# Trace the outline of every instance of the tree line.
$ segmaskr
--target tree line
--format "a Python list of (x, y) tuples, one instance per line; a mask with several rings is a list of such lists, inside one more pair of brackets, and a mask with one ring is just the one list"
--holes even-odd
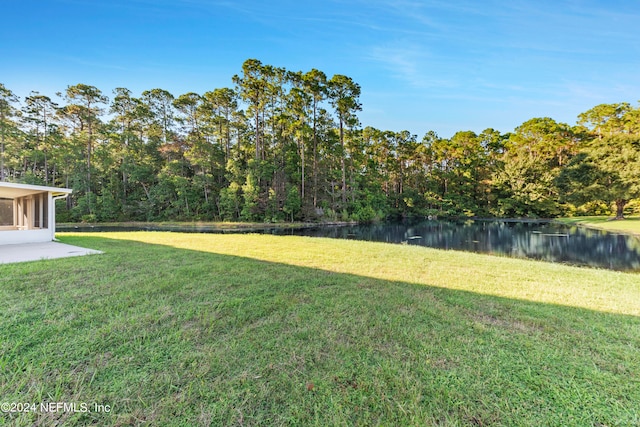
[(199, 94), (191, 92), (176, 96), (163, 89), (145, 90), (138, 98), (127, 88), (116, 88), (110, 98), (96, 87), (85, 84), (70, 85), (54, 99), (34, 91), (22, 101), (0, 83), (0, 180), (72, 188), (75, 192), (58, 211), (58, 221), (109, 221), (214, 220), (240, 221), (355, 220), (364, 222), (393, 217), (432, 216), (447, 217), (550, 217), (571, 214), (607, 214), (613, 211), (620, 218), (640, 194), (640, 109), (627, 103), (601, 104), (579, 115), (576, 125), (562, 124), (548, 117), (530, 119), (506, 135), (490, 128), (480, 133), (461, 131), (446, 139), (429, 130), (421, 139), (408, 131), (392, 131), (360, 126), (360, 86), (346, 75), (327, 76), (322, 71), (294, 72), (249, 59), (232, 79), (233, 86)]

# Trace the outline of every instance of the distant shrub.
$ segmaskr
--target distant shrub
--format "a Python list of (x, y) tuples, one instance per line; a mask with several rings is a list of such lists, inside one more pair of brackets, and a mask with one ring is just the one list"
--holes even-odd
[(613, 213), (612, 209), (606, 203), (599, 201), (592, 201), (579, 206), (576, 210), (576, 215), (592, 216), (596, 216), (609, 215)]
[(362, 223), (370, 223), (375, 221), (377, 217), (376, 211), (370, 206), (366, 206), (359, 209), (354, 213), (353, 218), (355, 220)]
[(81, 222), (84, 223), (95, 223), (97, 220), (97, 216), (94, 214), (86, 214), (81, 217)]

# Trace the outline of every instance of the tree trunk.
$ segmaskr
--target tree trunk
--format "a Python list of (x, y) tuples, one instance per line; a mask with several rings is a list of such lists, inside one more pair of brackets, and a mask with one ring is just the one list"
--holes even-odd
[(301, 137), (301, 175), (302, 173), (301, 182), (301, 194), (302, 200), (304, 203), (305, 193), (305, 147), (303, 137)]
[(316, 114), (317, 104), (314, 100), (313, 115), (313, 176), (313, 203), (314, 209), (317, 208), (317, 189), (318, 185), (317, 158), (317, 135)]
[(259, 118), (259, 111), (256, 107), (255, 120), (255, 141), (256, 147), (255, 157), (256, 161), (259, 161), (261, 157), (260, 140)]
[(627, 202), (627, 200), (622, 199), (618, 199), (615, 201), (616, 207), (616, 215), (615, 219), (617, 220), (624, 219), (624, 213), (623, 215), (624, 208)]
[(345, 159), (346, 153), (344, 141), (344, 136), (343, 121), (340, 117), (339, 130), (339, 137), (342, 149), (341, 161), (342, 183), (342, 197), (343, 209), (346, 208), (347, 195), (346, 178), (346, 170)]
[[(88, 129), (87, 154), (87, 190), (89, 214), (92, 214), (91, 193), (91, 165), (92, 143), (92, 129), (91, 118), (89, 118)], [(90, 109), (90, 103), (88, 107)]]
[(4, 135), (2, 135), (2, 140), (0, 143), (0, 182), (2, 182), (5, 180), (4, 165), (4, 154), (5, 150), (4, 145), (5, 147), (4, 140)]
[(48, 162), (46, 148), (44, 151), (43, 149), (44, 159), (44, 163), (45, 181), (45, 185), (48, 185), (49, 179), (48, 166)]
[(225, 164), (223, 165), (223, 169), (226, 168), (227, 163), (230, 157), (230, 148), (231, 144), (230, 142), (231, 138), (230, 127), (230, 120), (228, 111), (227, 110), (225, 117), (226, 130), (225, 135)]

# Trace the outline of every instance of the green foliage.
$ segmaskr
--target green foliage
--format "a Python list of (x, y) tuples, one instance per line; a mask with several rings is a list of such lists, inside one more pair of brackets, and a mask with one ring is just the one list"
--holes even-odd
[(555, 176), (555, 172), (534, 158), (526, 156), (510, 158), (505, 161), (504, 169), (498, 172), (495, 178), (496, 190), (498, 197), (496, 212), (499, 216), (512, 217), (522, 217), (526, 216), (537, 217), (553, 217), (561, 214), (557, 201), (558, 196), (553, 185)]
[(256, 221), (258, 218), (258, 209), (259, 195), (256, 181), (251, 173), (249, 173), (246, 178), (246, 182), (242, 187), (243, 204), (240, 215), (240, 219), (244, 221)]
[(290, 216), (292, 223), (301, 210), (301, 205), (302, 201), (297, 187), (291, 186), (288, 191), (286, 199), (283, 207), (283, 211)]
[(582, 216), (594, 216), (611, 215), (613, 212), (610, 205), (598, 200), (593, 200), (595, 201), (590, 201), (581, 205), (576, 208), (576, 213)]
[(280, 208), (280, 197), (273, 188), (269, 188), (268, 193), (265, 210), (264, 211), (264, 222), (279, 222), (283, 220), (283, 212)]
[(95, 223), (97, 220), (97, 216), (94, 214), (89, 214), (85, 215), (82, 215), (81, 220), (82, 223)]
[(556, 181), (563, 190), (564, 199), (574, 203), (600, 202), (607, 205), (616, 204), (616, 216), (622, 218), (624, 211), (624, 207), (630, 200), (640, 197), (640, 182), (638, 175), (640, 168), (640, 136), (624, 135), (616, 135), (595, 139), (589, 144), (585, 146), (580, 154), (574, 158), (562, 172)]
[(225, 221), (233, 221), (239, 219), (240, 215), (240, 208), (242, 204), (242, 198), (240, 194), (240, 187), (236, 182), (231, 182), (228, 187), (221, 190), (218, 205), (221, 218)]
[(121, 209), (119, 201), (114, 198), (112, 193), (106, 192), (102, 195), (97, 197), (97, 211), (99, 215), (94, 215), (99, 221), (104, 222), (109, 222), (118, 221), (120, 218)]
[(497, 198), (493, 212), (499, 216), (509, 216), (554, 217), (563, 213), (563, 208), (560, 202), (560, 191), (556, 184), (558, 176), (577, 152), (577, 145), (584, 137), (579, 129), (557, 122), (549, 118), (536, 118), (528, 121), (516, 129), (505, 145), (505, 150), (500, 159), (501, 167), (494, 172), (493, 181)]
[(367, 205), (360, 208), (352, 215), (354, 220), (363, 223), (371, 223), (379, 219), (378, 214), (371, 206)]
[(343, 74), (327, 77), (321, 71), (293, 72), (249, 58), (242, 66), (242, 73), (233, 77), (234, 88), (219, 88), (200, 94), (192, 92), (176, 96), (160, 88), (143, 91), (139, 98), (126, 88), (115, 88), (111, 102), (97, 87), (81, 84), (67, 87), (61, 106), (34, 91), (21, 106), (17, 97), (0, 83), (0, 180), (69, 187), (75, 192), (58, 212), (61, 218), (77, 222), (85, 215), (94, 215), (98, 221), (211, 220), (275, 221), (292, 220), (356, 220), (364, 222), (390, 217), (466, 217), (471, 216), (552, 217), (566, 213), (575, 214), (605, 212), (600, 204), (613, 205), (620, 216), (629, 202), (640, 195), (640, 164), (638, 160), (640, 109), (625, 103), (599, 105), (579, 116), (580, 126), (570, 126), (547, 117), (530, 119), (506, 135), (489, 128), (480, 133), (461, 131), (445, 139), (429, 130), (420, 141), (412, 132), (360, 128), (357, 114), (361, 109), (359, 84)]
[(625, 215), (636, 215), (640, 214), (640, 199), (635, 199), (626, 204), (625, 209)]
[(89, 193), (78, 197), (76, 205), (72, 208), (71, 213), (72, 219), (76, 221), (81, 220), (88, 215), (92, 215), (95, 223), (97, 216), (91, 212), (92, 208), (97, 205), (97, 195), (94, 193)]
[(600, 138), (604, 136), (612, 136), (616, 134), (625, 133), (631, 130), (637, 130), (637, 117), (628, 103), (619, 103), (617, 104), (600, 104), (585, 112), (580, 114), (578, 117), (580, 124), (590, 127), (597, 135)]

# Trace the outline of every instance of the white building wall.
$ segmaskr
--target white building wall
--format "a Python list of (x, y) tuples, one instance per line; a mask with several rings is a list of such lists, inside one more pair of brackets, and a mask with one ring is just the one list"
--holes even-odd
[(36, 243), (52, 241), (52, 231), (49, 229), (39, 229), (37, 230), (22, 230), (0, 231), (0, 245), (28, 243)]
[(55, 239), (55, 202), (51, 192), (47, 192), (48, 202), (47, 204), (48, 208), (48, 227), (47, 231), (49, 232), (50, 236), (49, 242)]
[[(0, 245), (5, 245), (27, 243), (32, 243), (49, 242), (55, 239), (55, 202), (51, 192), (47, 192), (46, 196), (48, 199), (48, 227), (45, 229), (25, 229), (19, 230), (11, 229), (23, 225), (27, 228), (27, 210), (33, 211), (33, 200), (22, 204), (14, 203), (14, 227), (0, 227)], [(28, 221), (33, 221), (33, 212), (31, 212)]]

